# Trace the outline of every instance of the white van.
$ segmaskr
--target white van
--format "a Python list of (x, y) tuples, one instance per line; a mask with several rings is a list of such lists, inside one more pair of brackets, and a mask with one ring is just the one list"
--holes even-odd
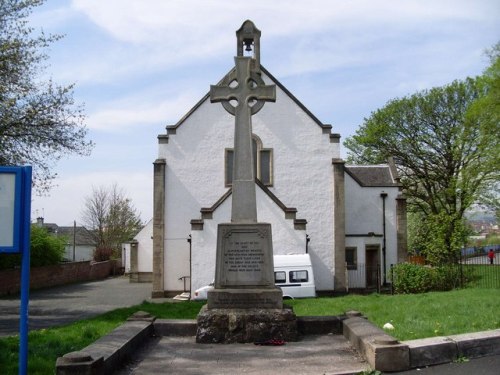
[[(283, 298), (287, 299), (315, 297), (315, 288), (314, 275), (309, 254), (295, 254), (291, 255), (274, 255), (274, 269), (275, 285), (281, 288), (283, 292)], [(208, 291), (213, 289), (213, 282), (211, 284), (198, 289), (193, 293), (192, 300), (206, 300)]]
[(283, 292), (283, 298), (288, 299), (312, 297), (316, 296), (315, 289), (314, 274), (309, 254), (295, 254), (291, 255), (274, 255), (274, 265), (275, 285), (281, 288)]

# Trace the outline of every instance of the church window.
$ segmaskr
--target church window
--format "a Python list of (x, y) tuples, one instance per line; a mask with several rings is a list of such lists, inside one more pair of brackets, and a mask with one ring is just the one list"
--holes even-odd
[(345, 260), (347, 265), (347, 269), (350, 270), (356, 270), (357, 268), (357, 248), (355, 247), (347, 247), (345, 250)]
[[(254, 164), (254, 175), (266, 186), (272, 186), (273, 182), (273, 175), (272, 171), (273, 163), (272, 164), (273, 156), (273, 150), (269, 148), (263, 148), (261, 140), (254, 134), (252, 137), (252, 148)], [(225, 186), (231, 186), (233, 177), (233, 169), (234, 153), (233, 149), (227, 148), (225, 151)]]

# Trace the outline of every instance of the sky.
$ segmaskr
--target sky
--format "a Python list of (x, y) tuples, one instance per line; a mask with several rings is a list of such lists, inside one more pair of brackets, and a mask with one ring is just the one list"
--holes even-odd
[(391, 100), (482, 73), (489, 63), (484, 51), (500, 41), (500, 0), (272, 0), (49, 0), (34, 11), (30, 18), (31, 26), (46, 33), (63, 34), (64, 38), (50, 46), (45, 76), (62, 85), (75, 84), (74, 99), (85, 106), (86, 119), (85, 123), (95, 147), (89, 157), (70, 155), (56, 164), (57, 180), (48, 195), (32, 197), (32, 219), (43, 215), (45, 221), (61, 225), (81, 225), (85, 198), (92, 194), (92, 188), (108, 187), (115, 183), (131, 201), (145, 223), (152, 218), (153, 163), (157, 156), (157, 135), (165, 133), (165, 126), (174, 124), (196, 104), (233, 66), (236, 53), (236, 30), (249, 18), (261, 31), (261, 63), (322, 122), (333, 126), (332, 132), (341, 134), (341, 141), (354, 134), (365, 118)]

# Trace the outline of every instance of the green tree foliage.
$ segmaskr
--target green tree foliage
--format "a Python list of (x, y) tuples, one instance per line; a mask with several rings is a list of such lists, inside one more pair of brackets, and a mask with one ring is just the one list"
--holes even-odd
[(31, 164), (34, 168), (34, 177), (35, 185), (40, 192), (48, 189), (55, 175), (52, 169), (55, 163), (63, 156), (73, 153), (81, 155), (89, 155), (93, 144), (86, 140), (87, 130), (84, 125), (84, 114), (82, 106), (75, 104), (73, 97), (73, 85), (65, 86), (56, 85), (52, 80), (44, 80), (43, 75), (46, 61), (49, 57), (46, 53), (47, 47), (61, 37), (56, 35), (47, 35), (42, 32), (36, 35), (35, 30), (28, 25), (28, 17), (34, 8), (42, 4), (44, 0), (2, 0), (0, 4), (0, 165), (18, 165)]
[(410, 239), (409, 244), (414, 251), (424, 256), (428, 262), (434, 265), (440, 265), (457, 262), (460, 253), (457, 251), (464, 247), (470, 234), (471, 234), (465, 219), (457, 215), (451, 216), (442, 211), (440, 213), (434, 214), (424, 215), (420, 212), (411, 212), (408, 229)]
[[(30, 255), (30, 263), (31, 267), (36, 267), (57, 264), (63, 260), (65, 249), (66, 239), (61, 237), (54, 236), (48, 233), (47, 229), (33, 224), (31, 227)], [(17, 254), (0, 254), (0, 269), (8, 269), (20, 266), (21, 264), (21, 256)]]
[[(124, 195), (123, 191), (115, 184), (108, 188), (101, 186), (98, 188), (93, 188), (91, 194), (85, 198), (84, 208), (82, 212), (82, 219), (85, 225), (93, 235), (97, 245), (97, 254), (106, 253), (108, 248), (119, 252), (122, 243), (132, 239), (135, 234), (142, 228), (140, 217), (129, 198)], [(103, 251), (98, 250), (103, 248)]]
[[(455, 81), (448, 85), (427, 90), (399, 99), (392, 100), (382, 108), (372, 113), (354, 135), (346, 140), (345, 145), (349, 151), (348, 161), (362, 164), (384, 162), (389, 157), (394, 157), (409, 204), (409, 210), (423, 214), (422, 242), (428, 242), (427, 251), (444, 251), (444, 257), (436, 256), (436, 260), (447, 258), (463, 246), (463, 213), (499, 180), (500, 147), (499, 149), (500, 125), (498, 118), (498, 105), (482, 103), (480, 111), (477, 106), (491, 94), (492, 80), (482, 78)], [(498, 75), (493, 82), (498, 85)]]

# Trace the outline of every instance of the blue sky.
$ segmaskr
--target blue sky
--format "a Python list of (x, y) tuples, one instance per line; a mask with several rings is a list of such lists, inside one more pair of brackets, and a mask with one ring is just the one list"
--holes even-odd
[(483, 52), (500, 40), (500, 2), (496, 0), (307, 0), (255, 0), (251, 1), (231, 0), (50, 0), (36, 10), (30, 19), (31, 25), (48, 33), (65, 34), (64, 38), (51, 46), (49, 65), (45, 74), (61, 84), (75, 83), (75, 100), (85, 104), (89, 137), (97, 144), (90, 157), (69, 156), (57, 164), (58, 179), (49, 196), (33, 198), (32, 217), (44, 216), (46, 221), (66, 225), (80, 222), (85, 197), (96, 187), (116, 183), (132, 201), (145, 222), (152, 217), (152, 164), (157, 154), (157, 135), (163, 133), (166, 125), (174, 124), (232, 67), (236, 48), (235, 32), (246, 19), (251, 19), (261, 31), (261, 63), (322, 121), (333, 125), (333, 132), (340, 133), (343, 140), (353, 134), (366, 117), (392, 99), (470, 76), (479, 75), (489, 63)]

